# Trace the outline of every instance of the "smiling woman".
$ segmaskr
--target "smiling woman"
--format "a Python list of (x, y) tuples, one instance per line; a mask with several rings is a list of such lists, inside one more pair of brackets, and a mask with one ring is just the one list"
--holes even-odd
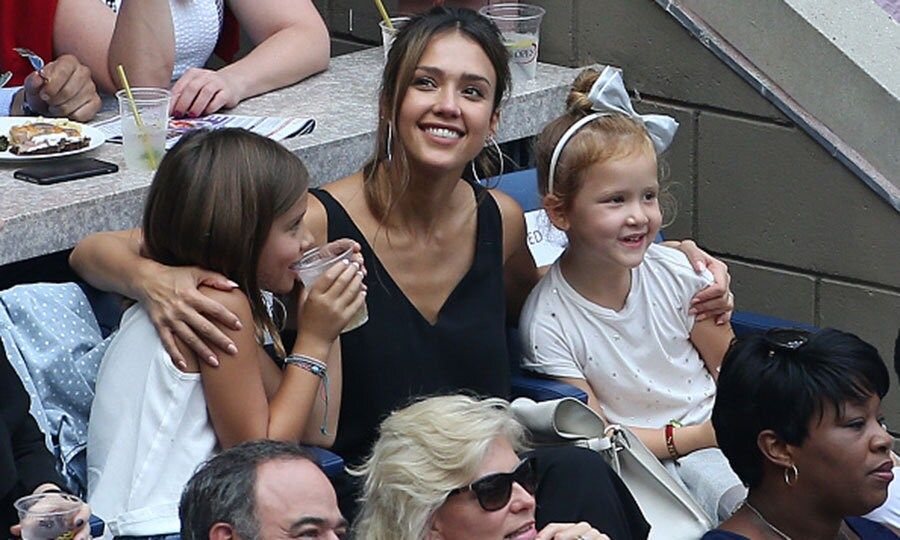
[[(379, 120), (373, 156), (361, 171), (312, 191), (305, 222), (318, 245), (344, 237), (358, 242), (368, 271), (365, 277), (369, 322), (340, 336), (340, 365), (343, 373), (339, 424), (332, 448), (351, 465), (359, 465), (368, 453), (384, 416), (418, 396), (460, 391), (507, 398), (510, 392), (505, 323), (516, 320), (523, 301), (539, 276), (526, 244), (523, 211), (510, 197), (463, 179), (463, 171), (488, 153), (483, 151), (500, 118), (500, 107), (509, 85), (508, 57), (496, 26), (470, 10), (437, 8), (402, 27), (388, 55), (379, 96)], [(137, 255), (137, 243), (103, 243), (99, 236), (72, 253), (73, 265), (96, 285), (139, 296), (163, 335), (178, 335), (201, 359), (234, 346), (228, 335), (206, 320), (208, 316), (234, 325), (235, 317), (227, 308), (196, 293), (196, 283), (217, 277), (188, 268), (168, 268), (165, 275)], [(631, 496), (598, 455), (589, 452), (538, 461), (547, 470), (536, 515), (537, 522), (586, 520), (616, 538), (642, 538), (648, 528)], [(351, 519), (359, 485), (345, 475), (334, 480), (344, 515)], [(710, 287), (709, 298), (725, 296), (727, 278), (723, 272), (719, 288)], [(729, 303), (713, 302), (718, 312)], [(178, 359), (183, 351), (168, 349)], [(704, 259), (694, 251), (693, 260)]]

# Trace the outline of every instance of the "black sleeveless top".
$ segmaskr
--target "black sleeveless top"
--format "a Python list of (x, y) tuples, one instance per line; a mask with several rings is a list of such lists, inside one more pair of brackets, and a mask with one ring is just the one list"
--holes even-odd
[(509, 369), (505, 337), (505, 295), (503, 283), (502, 226), (500, 211), (494, 199), (479, 186), (472, 186), (478, 199), (476, 248), (472, 265), (453, 290), (441, 308), (435, 325), (431, 325), (412, 304), (385, 269), (360, 231), (340, 203), (324, 190), (309, 190), (325, 207), (328, 220), (328, 241), (349, 237), (360, 244), (366, 267), (368, 322), (359, 328), (341, 335), (343, 386), (339, 425), (333, 451), (342, 456), (348, 465), (358, 465), (367, 455), (376, 437), (378, 424), (389, 413), (408, 404), (415, 397), (464, 391), (485, 396), (509, 397)]

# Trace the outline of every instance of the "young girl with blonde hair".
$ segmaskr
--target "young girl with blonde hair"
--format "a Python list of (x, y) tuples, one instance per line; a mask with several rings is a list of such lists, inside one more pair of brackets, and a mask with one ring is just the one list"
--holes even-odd
[(567, 102), (567, 112), (544, 129), (537, 142), (539, 189), (551, 223), (569, 237), (566, 250), (532, 292), (523, 309), (520, 324), (524, 352), (523, 367), (569, 382), (588, 393), (589, 405), (612, 422), (630, 426), (641, 439), (696, 496), (712, 518), (726, 518), (743, 496), (742, 486), (717, 448), (710, 420), (718, 368), (732, 336), (731, 328), (708, 319), (700, 321), (691, 313), (691, 298), (714, 281), (707, 271), (699, 276), (679, 252), (653, 243), (662, 223), (657, 156), (670, 144), (678, 125), (671, 117), (634, 113), (618, 69), (608, 67), (601, 73), (586, 69), (575, 81)]

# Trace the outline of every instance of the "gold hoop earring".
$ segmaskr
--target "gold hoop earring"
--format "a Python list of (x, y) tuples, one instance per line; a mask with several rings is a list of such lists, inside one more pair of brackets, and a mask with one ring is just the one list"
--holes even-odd
[[(792, 466), (784, 468), (784, 481), (787, 486), (793, 486), (796, 482), (799, 476), (799, 472), (795, 464), (790, 465)], [(789, 472), (793, 472), (793, 479), (789, 473)]]

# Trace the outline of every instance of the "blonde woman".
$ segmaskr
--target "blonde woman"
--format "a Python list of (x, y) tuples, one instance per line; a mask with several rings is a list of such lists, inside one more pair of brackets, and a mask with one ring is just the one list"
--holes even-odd
[(512, 416), (506, 401), (495, 398), (482, 400), (460, 395), (427, 398), (393, 413), (381, 423), (379, 438), (371, 456), (360, 472), (366, 476), (362, 512), (355, 530), (358, 540), (454, 540), (458, 539), (499, 540), (566, 539), (597, 540), (610, 538), (587, 523), (552, 523), (542, 527), (536, 521), (536, 496), (541, 494), (537, 464), (542, 456), (531, 454), (520, 455), (525, 445), (524, 429)]

